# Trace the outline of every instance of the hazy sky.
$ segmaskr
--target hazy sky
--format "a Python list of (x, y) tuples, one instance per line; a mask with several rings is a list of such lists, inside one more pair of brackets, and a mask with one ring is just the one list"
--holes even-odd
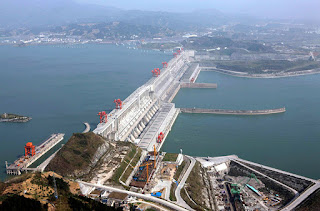
[(79, 2), (93, 3), (127, 9), (154, 10), (171, 11), (177, 11), (184, 12), (199, 9), (205, 9), (214, 8), (226, 13), (238, 13), (271, 18), (295, 18), (314, 19), (312, 18), (320, 19), (320, 0), (75, 0)]

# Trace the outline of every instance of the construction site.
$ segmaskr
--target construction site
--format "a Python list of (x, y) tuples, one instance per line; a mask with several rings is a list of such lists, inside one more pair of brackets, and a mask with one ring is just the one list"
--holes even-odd
[(230, 156), (211, 158), (196, 158), (207, 170), (210, 176), (215, 195), (215, 199), (218, 210), (277, 210), (282, 209), (289, 203), (299, 195), (299, 192), (304, 191), (315, 183), (313, 180), (300, 176), (274, 169), (267, 167), (241, 159), (234, 155)]
[(135, 167), (137, 169), (131, 181), (130, 186), (132, 186), (143, 189), (145, 188), (146, 184), (148, 184), (154, 173), (156, 168), (159, 155), (154, 146), (154, 150), (153, 152), (149, 152), (144, 159), (141, 165)]

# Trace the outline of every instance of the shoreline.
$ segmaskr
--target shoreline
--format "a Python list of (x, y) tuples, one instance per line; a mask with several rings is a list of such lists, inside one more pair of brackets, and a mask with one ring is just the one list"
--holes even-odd
[(205, 67), (201, 67), (201, 71), (208, 72), (216, 72), (221, 73), (227, 75), (238, 77), (247, 78), (251, 78), (262, 79), (260, 78), (268, 79), (281, 78), (290, 77), (294, 77), (307, 75), (320, 74), (320, 69), (307, 70), (289, 73), (268, 74), (252, 74), (245, 72), (239, 72), (228, 70), (217, 69), (213, 68), (208, 70), (202, 70), (203, 68), (207, 68)]

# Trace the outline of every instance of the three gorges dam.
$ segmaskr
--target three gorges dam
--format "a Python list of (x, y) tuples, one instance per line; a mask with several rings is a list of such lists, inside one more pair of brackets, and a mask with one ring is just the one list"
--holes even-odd
[[(152, 71), (150, 80), (136, 90), (124, 100), (118, 99), (115, 100), (116, 108), (108, 114), (105, 111), (99, 112), (100, 118), (100, 122), (97, 127), (93, 132), (110, 140), (119, 141), (126, 141), (134, 143), (146, 151), (153, 151), (154, 147), (159, 151), (174, 122), (181, 110), (175, 107), (175, 103), (170, 103), (181, 88), (217, 88), (217, 84), (199, 83), (195, 82), (201, 70), (198, 63), (195, 62), (195, 51), (179, 49), (173, 54), (173, 58), (168, 62), (162, 62), (163, 68), (161, 69), (157, 68)], [(218, 109), (206, 111), (205, 108), (191, 109), (180, 109), (184, 112), (197, 113), (228, 114), (237, 115), (260, 115), (280, 113), (285, 112), (285, 108), (251, 111), (241, 110), (237, 111)]]

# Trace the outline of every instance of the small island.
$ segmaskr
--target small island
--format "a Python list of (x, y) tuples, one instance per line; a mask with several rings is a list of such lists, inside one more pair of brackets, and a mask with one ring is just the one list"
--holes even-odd
[(0, 122), (20, 122), (18, 123), (27, 122), (29, 121), (33, 118), (29, 117), (23, 116), (15, 114), (9, 114), (5, 113), (0, 115)]

